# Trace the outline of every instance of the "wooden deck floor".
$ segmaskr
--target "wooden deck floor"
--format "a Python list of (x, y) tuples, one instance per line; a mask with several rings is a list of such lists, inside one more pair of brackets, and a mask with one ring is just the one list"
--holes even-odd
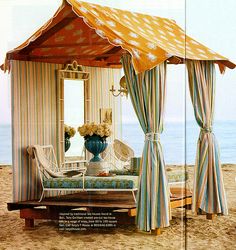
[[(63, 195), (56, 197), (46, 198), (41, 201), (35, 200), (11, 203), (8, 203), (8, 211), (16, 210), (20, 210), (20, 217), (25, 220), (25, 228), (34, 228), (34, 219), (49, 219), (58, 220), (60, 212), (71, 211), (74, 209), (79, 209), (83, 208), (87, 211), (98, 212), (109, 211), (115, 213), (119, 224), (135, 224), (136, 209), (136, 205), (131, 192), (102, 192), (104, 193), (96, 192), (79, 192), (79, 193), (67, 195)], [(191, 206), (192, 202), (191, 191), (181, 188), (171, 188), (171, 193), (170, 202), (171, 208)], [(117, 210), (125, 210), (125, 212), (120, 212)]]
[[(50, 206), (63, 207), (78, 208), (85, 207), (92, 208), (128, 209), (136, 208), (136, 205), (132, 196), (131, 192), (106, 192), (101, 193), (97, 192), (79, 192), (79, 193), (48, 198), (43, 199), (40, 203), (36, 200), (27, 201), (11, 203), (8, 203), (8, 211), (26, 208), (30, 208), (42, 206)], [(171, 208), (180, 207), (191, 204), (192, 200), (190, 191), (182, 188), (171, 188), (171, 199), (170, 197)]]

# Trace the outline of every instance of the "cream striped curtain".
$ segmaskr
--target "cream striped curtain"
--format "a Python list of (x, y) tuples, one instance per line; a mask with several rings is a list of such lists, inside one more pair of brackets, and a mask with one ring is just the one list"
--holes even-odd
[(200, 209), (206, 213), (215, 214), (219, 213), (226, 214), (228, 213), (225, 192), (223, 182), (223, 178), (221, 170), (219, 148), (215, 136), (212, 131), (214, 109), (215, 87), (215, 69), (214, 62), (210, 61), (197, 61), (187, 60), (186, 64), (188, 72), (189, 86), (191, 98), (193, 105), (196, 120), (201, 129), (198, 141), (196, 163), (195, 168), (194, 179), (193, 202), (192, 209), (196, 214)]
[(165, 227), (169, 226), (169, 190), (165, 170), (165, 166), (161, 143), (159, 137), (163, 130), (163, 119), (166, 83), (166, 62), (161, 64), (150, 70), (136, 75), (132, 64), (130, 55), (124, 55), (122, 61), (129, 93), (133, 106), (142, 128), (146, 136), (141, 163), (140, 176), (140, 180), (137, 198), (137, 225), (140, 230), (147, 231), (153, 230), (157, 228)]
[(44, 63), (19, 61), (12, 61), (11, 66), (12, 114), (12, 129), (13, 135), (12, 146), (13, 158), (12, 162), (13, 166), (13, 201), (24, 201), (38, 198), (41, 192), (41, 185), (39, 181), (38, 170), (37, 170), (33, 160), (28, 157), (27, 146), (36, 144), (45, 145), (52, 144), (56, 153), (58, 144), (57, 129), (57, 124), (56, 109), (57, 105), (56, 90), (56, 70), (60, 69), (61, 65)]
[[(52, 144), (56, 153), (58, 151), (59, 139), (57, 129), (58, 120), (57, 113), (58, 98), (57, 95), (57, 71), (63, 67), (63, 65), (37, 62), (15, 61), (11, 61), (11, 80), (12, 102), (12, 118), (13, 140), (12, 150), (13, 154), (13, 201), (15, 202), (35, 199), (39, 199), (41, 192), (41, 185), (39, 180), (38, 171), (33, 161), (28, 156), (26, 148), (30, 145), (38, 144), (43, 145)], [(107, 69), (92, 67), (84, 67), (85, 71), (90, 72), (90, 82), (89, 95), (91, 99), (85, 101), (89, 101), (89, 121), (100, 122), (99, 112), (100, 108), (112, 108), (113, 113), (112, 134), (113, 138), (119, 137), (121, 129), (120, 124), (121, 103), (119, 98), (113, 98), (109, 91), (113, 82), (119, 82), (122, 72), (118, 69)]]

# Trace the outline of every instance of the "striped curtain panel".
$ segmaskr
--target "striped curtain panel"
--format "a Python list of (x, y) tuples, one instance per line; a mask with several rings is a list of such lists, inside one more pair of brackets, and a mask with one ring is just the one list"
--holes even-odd
[(128, 87), (128, 91), (135, 111), (145, 135), (145, 143), (141, 163), (139, 188), (137, 198), (137, 213), (136, 222), (139, 229), (145, 231), (155, 230), (157, 228), (165, 227), (169, 226), (169, 190), (165, 170), (165, 166), (163, 154), (159, 136), (163, 129), (163, 119), (166, 82), (166, 62), (161, 64), (150, 70), (136, 75), (132, 64), (130, 55), (123, 55), (122, 62)]
[[(62, 69), (63, 65), (37, 62), (15, 61), (11, 61), (11, 68), (12, 114), (12, 121), (13, 141), (12, 145), (13, 159), (13, 201), (15, 202), (35, 199), (39, 199), (42, 189), (39, 179), (38, 171), (32, 159), (28, 157), (27, 146), (36, 144), (45, 145), (52, 144), (56, 153), (58, 152), (59, 140), (57, 128), (58, 123), (57, 110), (58, 101), (57, 92), (57, 71)], [(121, 69), (107, 69), (92, 67), (84, 67), (84, 70), (90, 72), (89, 95), (90, 99), (85, 101), (87, 106), (89, 101), (89, 108), (88, 113), (89, 121), (100, 122), (99, 112), (101, 108), (112, 108), (113, 114), (112, 133), (112, 138), (119, 137), (121, 132), (120, 121), (121, 103), (119, 98), (114, 98), (109, 91), (113, 81), (118, 83), (121, 76)], [(56, 192), (50, 192), (49, 195), (56, 195)]]
[(198, 141), (196, 162), (194, 176), (193, 203), (192, 208), (196, 214), (200, 209), (206, 213), (215, 214), (219, 213), (224, 214), (228, 214), (225, 192), (223, 182), (223, 178), (221, 170), (219, 148), (215, 136), (212, 131), (214, 111), (215, 85), (215, 67), (213, 61), (197, 61), (187, 60), (186, 64), (188, 73), (189, 86), (191, 98), (193, 105), (196, 120), (201, 129)]
[(12, 133), (13, 137), (12, 141), (13, 163), (13, 202), (35, 199), (39, 198), (41, 193), (41, 185), (39, 181), (38, 171), (32, 159), (28, 157), (27, 148), (30, 145), (38, 144), (43, 145), (52, 144), (56, 153), (57, 149), (57, 145), (59, 144), (57, 134), (57, 123), (56, 110), (57, 106), (56, 89), (56, 71), (62, 67), (57, 64), (40, 63), (36, 62), (12, 61), (11, 66), (12, 116)]

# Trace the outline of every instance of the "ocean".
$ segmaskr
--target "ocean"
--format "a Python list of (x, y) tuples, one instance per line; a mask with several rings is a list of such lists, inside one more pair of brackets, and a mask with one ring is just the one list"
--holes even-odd
[[(197, 144), (199, 133), (199, 128), (195, 121), (188, 121), (186, 124), (186, 134), (185, 131), (185, 124), (178, 122), (166, 122), (164, 125), (164, 130), (161, 136), (161, 141), (164, 153), (164, 157), (166, 164), (184, 164), (185, 162), (188, 164), (194, 164), (195, 160)], [(236, 163), (236, 121), (216, 121), (213, 127), (213, 131), (216, 136), (220, 149), (221, 163)], [(143, 148), (144, 142), (144, 136), (142, 130), (138, 124), (123, 124), (122, 134), (123, 136), (123, 140), (133, 148), (137, 156), (141, 156)]]
[(0, 125), (0, 164), (11, 164), (12, 162), (12, 150), (11, 146), (12, 144), (11, 139), (12, 141), (11, 132), (11, 126), (9, 125)]
[[(163, 134), (161, 136), (161, 141), (163, 148), (165, 160), (166, 164), (184, 164), (186, 159), (186, 164), (194, 164), (195, 160), (197, 140), (199, 133), (199, 129), (195, 121), (186, 122), (186, 138), (185, 135), (185, 124), (176, 122), (166, 122), (165, 125)], [(214, 129), (213, 129), (220, 147), (221, 163), (236, 163), (236, 121), (217, 121), (214, 125)], [(126, 124), (122, 124), (122, 129), (123, 141), (125, 142), (133, 148), (136, 156), (141, 156), (144, 143), (144, 136), (139, 124), (124, 123)], [(11, 164), (12, 160), (11, 153), (11, 129), (10, 125), (0, 125), (0, 164)], [(186, 144), (186, 150), (184, 149)]]

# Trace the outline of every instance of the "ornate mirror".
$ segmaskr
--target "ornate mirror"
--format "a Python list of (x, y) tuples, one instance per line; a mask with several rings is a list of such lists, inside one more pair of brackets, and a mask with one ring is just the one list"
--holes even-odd
[(82, 66), (78, 65), (76, 61), (74, 61), (70, 64), (67, 64), (64, 69), (58, 70), (58, 82), (59, 82), (57, 91), (58, 101), (58, 113), (57, 111), (58, 119), (58, 135), (59, 153), (58, 157), (60, 165), (66, 161), (80, 160), (84, 158), (84, 154), (83, 149), (84, 141), (77, 131), (77, 127), (89, 121), (88, 120), (88, 113), (90, 100), (89, 95), (89, 73), (84, 71), (83, 70)]

